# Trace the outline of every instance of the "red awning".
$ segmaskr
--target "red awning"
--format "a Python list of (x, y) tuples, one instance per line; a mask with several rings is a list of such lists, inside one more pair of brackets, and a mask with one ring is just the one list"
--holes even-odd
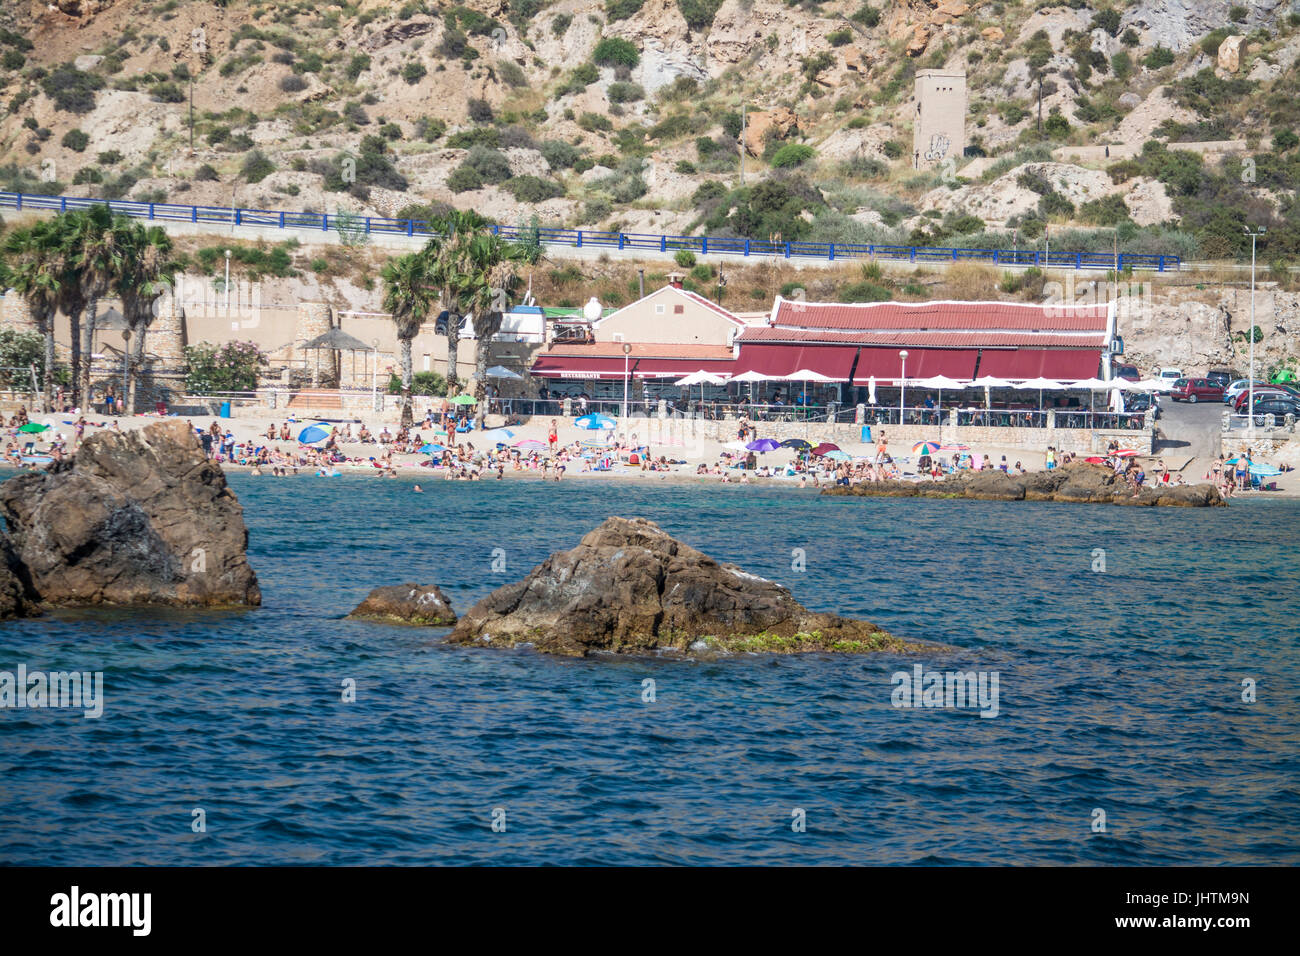
[(1036, 349), (992, 350), (984, 349), (977, 374), (1015, 380), (1022, 380), (1040, 377), (1062, 381), (1074, 381), (1097, 377), (1100, 369), (1101, 353), (1096, 349), (1072, 349), (1044, 350)]
[(733, 359), (715, 360), (696, 358), (667, 359), (653, 358), (642, 358), (634, 361), (635, 370), (632, 376), (638, 378), (667, 378), (678, 379), (702, 370), (711, 374), (728, 375), (735, 371), (737, 362)]
[[(912, 380), (942, 375), (961, 381), (973, 379), (978, 349), (908, 349), (905, 369), (907, 379)], [(874, 376), (878, 383), (896, 382), (903, 371), (903, 363), (897, 348), (862, 348), (854, 378), (855, 384), (867, 384)]]
[[(556, 356), (539, 358), (530, 370), (533, 376), (550, 378), (571, 379), (622, 379), (625, 374), (625, 364), (623, 358), (588, 358)], [(632, 360), (627, 367), (634, 376), (638, 360)]]
[(753, 345), (742, 343), (739, 358), (735, 364), (734, 372), (756, 371), (774, 378), (785, 378), (797, 371), (810, 370), (837, 381), (848, 382), (858, 348), (854, 346), (817, 345), (805, 346), (777, 345)]

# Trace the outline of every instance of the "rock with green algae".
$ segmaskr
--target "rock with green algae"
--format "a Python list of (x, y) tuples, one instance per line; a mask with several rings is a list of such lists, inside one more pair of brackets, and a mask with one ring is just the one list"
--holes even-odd
[(677, 540), (646, 519), (612, 517), (586, 535), (574, 549), (554, 553), (521, 581), (499, 588), (466, 612), (448, 638), (450, 642), (504, 647), (529, 644), (546, 653), (581, 657), (596, 652), (636, 654), (673, 650), (687, 654), (908, 651), (932, 649), (931, 645), (904, 641), (867, 622), (807, 610), (781, 585), (720, 562)]

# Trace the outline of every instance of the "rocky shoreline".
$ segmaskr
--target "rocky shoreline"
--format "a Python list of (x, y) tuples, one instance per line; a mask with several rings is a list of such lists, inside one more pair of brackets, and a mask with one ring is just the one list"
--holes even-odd
[(1228, 505), (1213, 484), (1144, 487), (1136, 497), (1129, 486), (1109, 468), (1100, 465), (1078, 462), (1057, 469), (1009, 476), (999, 470), (955, 475), (936, 481), (875, 481), (846, 486), (838, 485), (822, 490), (823, 495), (882, 497), (908, 497), (1010, 501), (1053, 501), (1141, 506), (1186, 507), (1220, 507)]

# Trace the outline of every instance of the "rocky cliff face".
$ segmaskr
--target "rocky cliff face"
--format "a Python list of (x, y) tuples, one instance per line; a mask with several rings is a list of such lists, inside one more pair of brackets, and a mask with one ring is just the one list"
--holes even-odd
[(580, 657), (594, 652), (643, 653), (664, 650), (684, 652), (754, 651), (770, 652), (827, 651), (856, 652), (919, 649), (866, 622), (807, 611), (784, 587), (728, 564), (721, 564), (674, 538), (647, 520), (612, 517), (587, 534), (574, 549), (553, 554), (520, 582), (500, 588), (470, 609), (449, 637), (450, 642), (494, 646), (532, 645), (543, 652)]
[(16, 561), (36, 598), (49, 605), (120, 604), (160, 604), (188, 606), (260, 605), (262, 595), (246, 556), (248, 535), (240, 505), (218, 467), (206, 459), (192, 430), (183, 420), (167, 420), (128, 433), (100, 432), (86, 439), (76, 455), (41, 472), (24, 474), (0, 484), (0, 513), (7, 523)]

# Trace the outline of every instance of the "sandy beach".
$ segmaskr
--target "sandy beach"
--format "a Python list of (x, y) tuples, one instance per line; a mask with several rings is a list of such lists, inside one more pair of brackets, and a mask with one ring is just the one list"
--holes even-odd
[[(667, 459), (668, 466), (660, 471), (626, 463), (627, 452), (611, 454), (610, 470), (594, 470), (575, 454), (583, 444), (611, 440), (617, 445), (629, 446), (645, 420), (633, 420), (628, 431), (585, 430), (574, 425), (574, 419), (556, 416), (557, 446), (571, 451), (562, 479), (628, 481), (723, 482), (723, 475), (697, 473), (701, 464), (711, 469), (722, 463), (728, 482), (776, 481), (798, 487), (800, 478), (781, 474), (797, 456), (793, 449), (782, 448), (755, 456), (757, 468), (777, 473), (769, 476), (725, 468), (728, 456), (745, 456), (728, 441), (702, 439), (682, 445), (649, 447), (651, 460)], [(295, 438), (304, 428), (322, 419), (294, 417), (239, 408), (233, 418), (183, 416), (194, 428), (208, 430), (215, 423), (239, 445), (256, 447), (267, 445), (286, 459), (304, 458), (289, 468), (289, 475), (319, 475), (311, 447), (300, 445)], [(344, 475), (398, 476), (413, 479), (445, 480), (446, 469), (428, 467), (430, 455), (394, 450), (386, 467), (377, 465), (391, 447), (377, 441), (338, 440), (338, 450), (350, 461), (334, 463), (328, 470)], [(6, 447), (34, 442), (34, 454), (43, 454), (61, 437), (67, 452), (75, 452), (77, 414), (56, 412), (30, 415), (32, 421), (49, 425), (51, 430), (35, 436), (7, 434)], [(998, 468), (1004, 455), (1013, 474), (1018, 463), (1026, 471), (1041, 471), (1046, 465), (1045, 452), (992, 445), (971, 447), (970, 452), (982, 456)], [(1190, 485), (1205, 481), (1212, 463), (1207, 460), (1158, 454), (1141, 459), (1150, 484), (1158, 461), (1165, 459), (1170, 470)], [(86, 437), (104, 429), (139, 429), (161, 418), (156, 414), (128, 416), (87, 415)], [(354, 437), (364, 424), (375, 436), (398, 433), (398, 410), (358, 419), (339, 415), (339, 430), (348, 425)], [(539, 415), (523, 425), (510, 425), (512, 444), (530, 439), (546, 444), (551, 419)], [(1300, 497), (1299, 469), (1276, 477), (1276, 491), (1242, 494), (1243, 498)], [(505, 479), (553, 480), (555, 471), (525, 460), (518, 469), (508, 464), (500, 476)], [(904, 473), (916, 470), (916, 457), (910, 447), (888, 443), (888, 451)], [(840, 442), (841, 449), (854, 459), (874, 459), (875, 444)], [(427, 427), (419, 420), (411, 431), (424, 442), (446, 443), (439, 426)], [(456, 442), (473, 455), (487, 450), (475, 431), (457, 434)], [(277, 432), (287, 423), (292, 439), (267, 440), (267, 432), (273, 425)], [(253, 466), (222, 460), (223, 469), (253, 473)], [(496, 470), (482, 470), (481, 480), (496, 479)], [(748, 440), (764, 437), (762, 421)], [(825, 477), (815, 483), (810, 477), (806, 488), (813, 490), (825, 483)], [(269, 476), (272, 470), (263, 465), (260, 472)]]

